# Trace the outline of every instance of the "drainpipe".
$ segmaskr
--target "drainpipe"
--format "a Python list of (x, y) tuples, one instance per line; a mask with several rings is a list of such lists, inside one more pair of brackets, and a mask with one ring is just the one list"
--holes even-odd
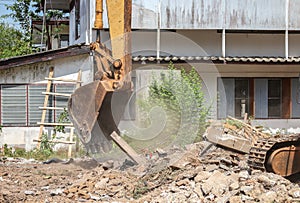
[(288, 46), (289, 40), (288, 36), (289, 22), (289, 0), (286, 0), (286, 6), (285, 4), (286, 9), (284, 10), (286, 10), (285, 15), (285, 26), (286, 24), (285, 29), (285, 56), (287, 60), (289, 56), (289, 44)]
[[(226, 57), (226, 0), (222, 1), (222, 12), (221, 10), (223, 23), (222, 27), (223, 25), (222, 32), (222, 43), (221, 47), (222, 57), (226, 58), (224, 57)], [(225, 59), (224, 60), (225, 63)]]
[(94, 29), (98, 30), (97, 31), (96, 41), (99, 42), (100, 42), (100, 30), (103, 29), (103, 0), (96, 0), (95, 12), (95, 16)]
[(158, 6), (157, 21), (158, 25), (157, 30), (157, 54), (156, 59), (157, 57), (157, 63), (160, 63), (160, 59), (159, 61), (160, 55), (160, 35), (161, 19), (161, 0), (158, 0)]

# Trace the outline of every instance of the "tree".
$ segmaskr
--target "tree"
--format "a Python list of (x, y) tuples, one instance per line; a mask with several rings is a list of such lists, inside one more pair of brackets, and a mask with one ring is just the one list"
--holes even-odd
[(29, 54), (32, 52), (30, 45), (27, 40), (24, 39), (24, 36), (22, 32), (12, 27), (11, 27), (4, 23), (0, 23), (0, 58), (5, 58), (22, 55)]
[(29, 41), (30, 41), (31, 35), (31, 18), (35, 15), (33, 11), (30, 10), (31, 0), (17, 0), (11, 5), (7, 5), (6, 8), (12, 11), (12, 13), (6, 16), (11, 17), (17, 22), (19, 22), (21, 27), (24, 34), (24, 40)]

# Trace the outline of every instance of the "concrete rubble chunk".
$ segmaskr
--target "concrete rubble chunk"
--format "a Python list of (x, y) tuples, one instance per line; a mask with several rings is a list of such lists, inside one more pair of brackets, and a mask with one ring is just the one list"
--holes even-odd
[(194, 179), (194, 180), (196, 183), (206, 180), (210, 177), (212, 173), (210, 172), (204, 171), (200, 171), (196, 176)]
[(58, 189), (52, 190), (50, 192), (51, 197), (52, 196), (59, 195), (63, 194), (63, 190), (59, 188)]
[(263, 192), (259, 198), (259, 201), (262, 202), (267, 203), (271, 203), (275, 202), (275, 201), (277, 197), (277, 196), (276, 192), (272, 191), (267, 191), (269, 192), (264, 193)]
[(246, 170), (242, 170), (244, 171), (240, 171), (239, 174), (239, 178), (242, 180), (246, 180), (250, 178), (249, 172)]
[(95, 188), (98, 189), (105, 189), (108, 181), (109, 181), (109, 178), (104, 178), (100, 180), (100, 181), (95, 184)]
[(292, 197), (295, 198), (300, 198), (300, 188), (298, 188), (300, 187), (289, 190), (288, 194)]
[(27, 190), (23, 192), (25, 193), (23, 194), (28, 195), (35, 195), (35, 192), (30, 190)]
[(252, 191), (254, 187), (252, 186), (242, 186), (240, 189), (240, 191), (244, 192), (245, 194), (249, 194), (250, 192), (251, 191)]
[(274, 180), (269, 179), (267, 176), (263, 175), (259, 175), (257, 178), (257, 181), (261, 183), (265, 186), (270, 187), (274, 186), (276, 183), (276, 181)]
[(243, 203), (241, 196), (233, 196), (229, 198), (229, 203)]

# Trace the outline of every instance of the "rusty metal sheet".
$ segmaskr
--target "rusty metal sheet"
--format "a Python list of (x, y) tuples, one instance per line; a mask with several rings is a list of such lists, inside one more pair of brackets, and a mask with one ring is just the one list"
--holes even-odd
[[(161, 0), (161, 28), (164, 29), (222, 29), (225, 27), (226, 29), (253, 30), (285, 30), (286, 0), (218, 0)], [(157, 29), (157, 25), (158, 5), (160, 0), (132, 0), (132, 29)], [(288, 17), (290, 30), (300, 30), (300, 0), (289, 0), (289, 4), (288, 8), (289, 12)], [(105, 7), (104, 12), (104, 25), (107, 29), (108, 26)]]
[(183, 1), (179, 0), (163, 0), (161, 7), (161, 28), (164, 29), (218, 29), (222, 28), (223, 22), (222, 11), (222, 0), (187, 0)]
[(244, 1), (236, 0), (227, 0), (225, 4), (226, 28), (229, 29), (239, 29), (262, 30), (285, 30), (285, 10), (286, 0), (242, 0)]
[(292, 30), (300, 30), (300, 1), (298, 0), (289, 0), (289, 29)]

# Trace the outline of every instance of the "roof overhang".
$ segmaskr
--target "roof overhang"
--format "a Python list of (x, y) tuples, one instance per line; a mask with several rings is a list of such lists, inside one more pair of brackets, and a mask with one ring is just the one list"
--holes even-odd
[[(70, 1), (68, 0), (46, 0), (46, 10), (61, 10), (65, 12), (69, 12), (70, 8)], [(42, 3), (42, 9), (44, 6), (45, 0), (42, 0), (41, 5)]]
[(0, 70), (26, 65), (37, 63), (50, 61), (54, 59), (58, 59), (66, 57), (70, 57), (80, 55), (86, 54), (89, 55), (90, 51), (90, 49), (89, 45), (84, 45), (78, 44), (80, 45), (69, 46), (69, 47), (52, 50), (41, 52), (36, 53), (27, 55), (9, 58), (0, 60)]
[(217, 63), (234, 64), (299, 64), (300, 62), (300, 57), (287, 57), (289, 58), (281, 57), (248, 57), (230, 56), (226, 57), (216, 56), (162, 56), (158, 58), (153, 56), (136, 56), (132, 58), (132, 59), (134, 63), (157, 63), (157, 61), (160, 61), (160, 63), (167, 63), (171, 62), (180, 63), (214, 63), (219, 64)]

